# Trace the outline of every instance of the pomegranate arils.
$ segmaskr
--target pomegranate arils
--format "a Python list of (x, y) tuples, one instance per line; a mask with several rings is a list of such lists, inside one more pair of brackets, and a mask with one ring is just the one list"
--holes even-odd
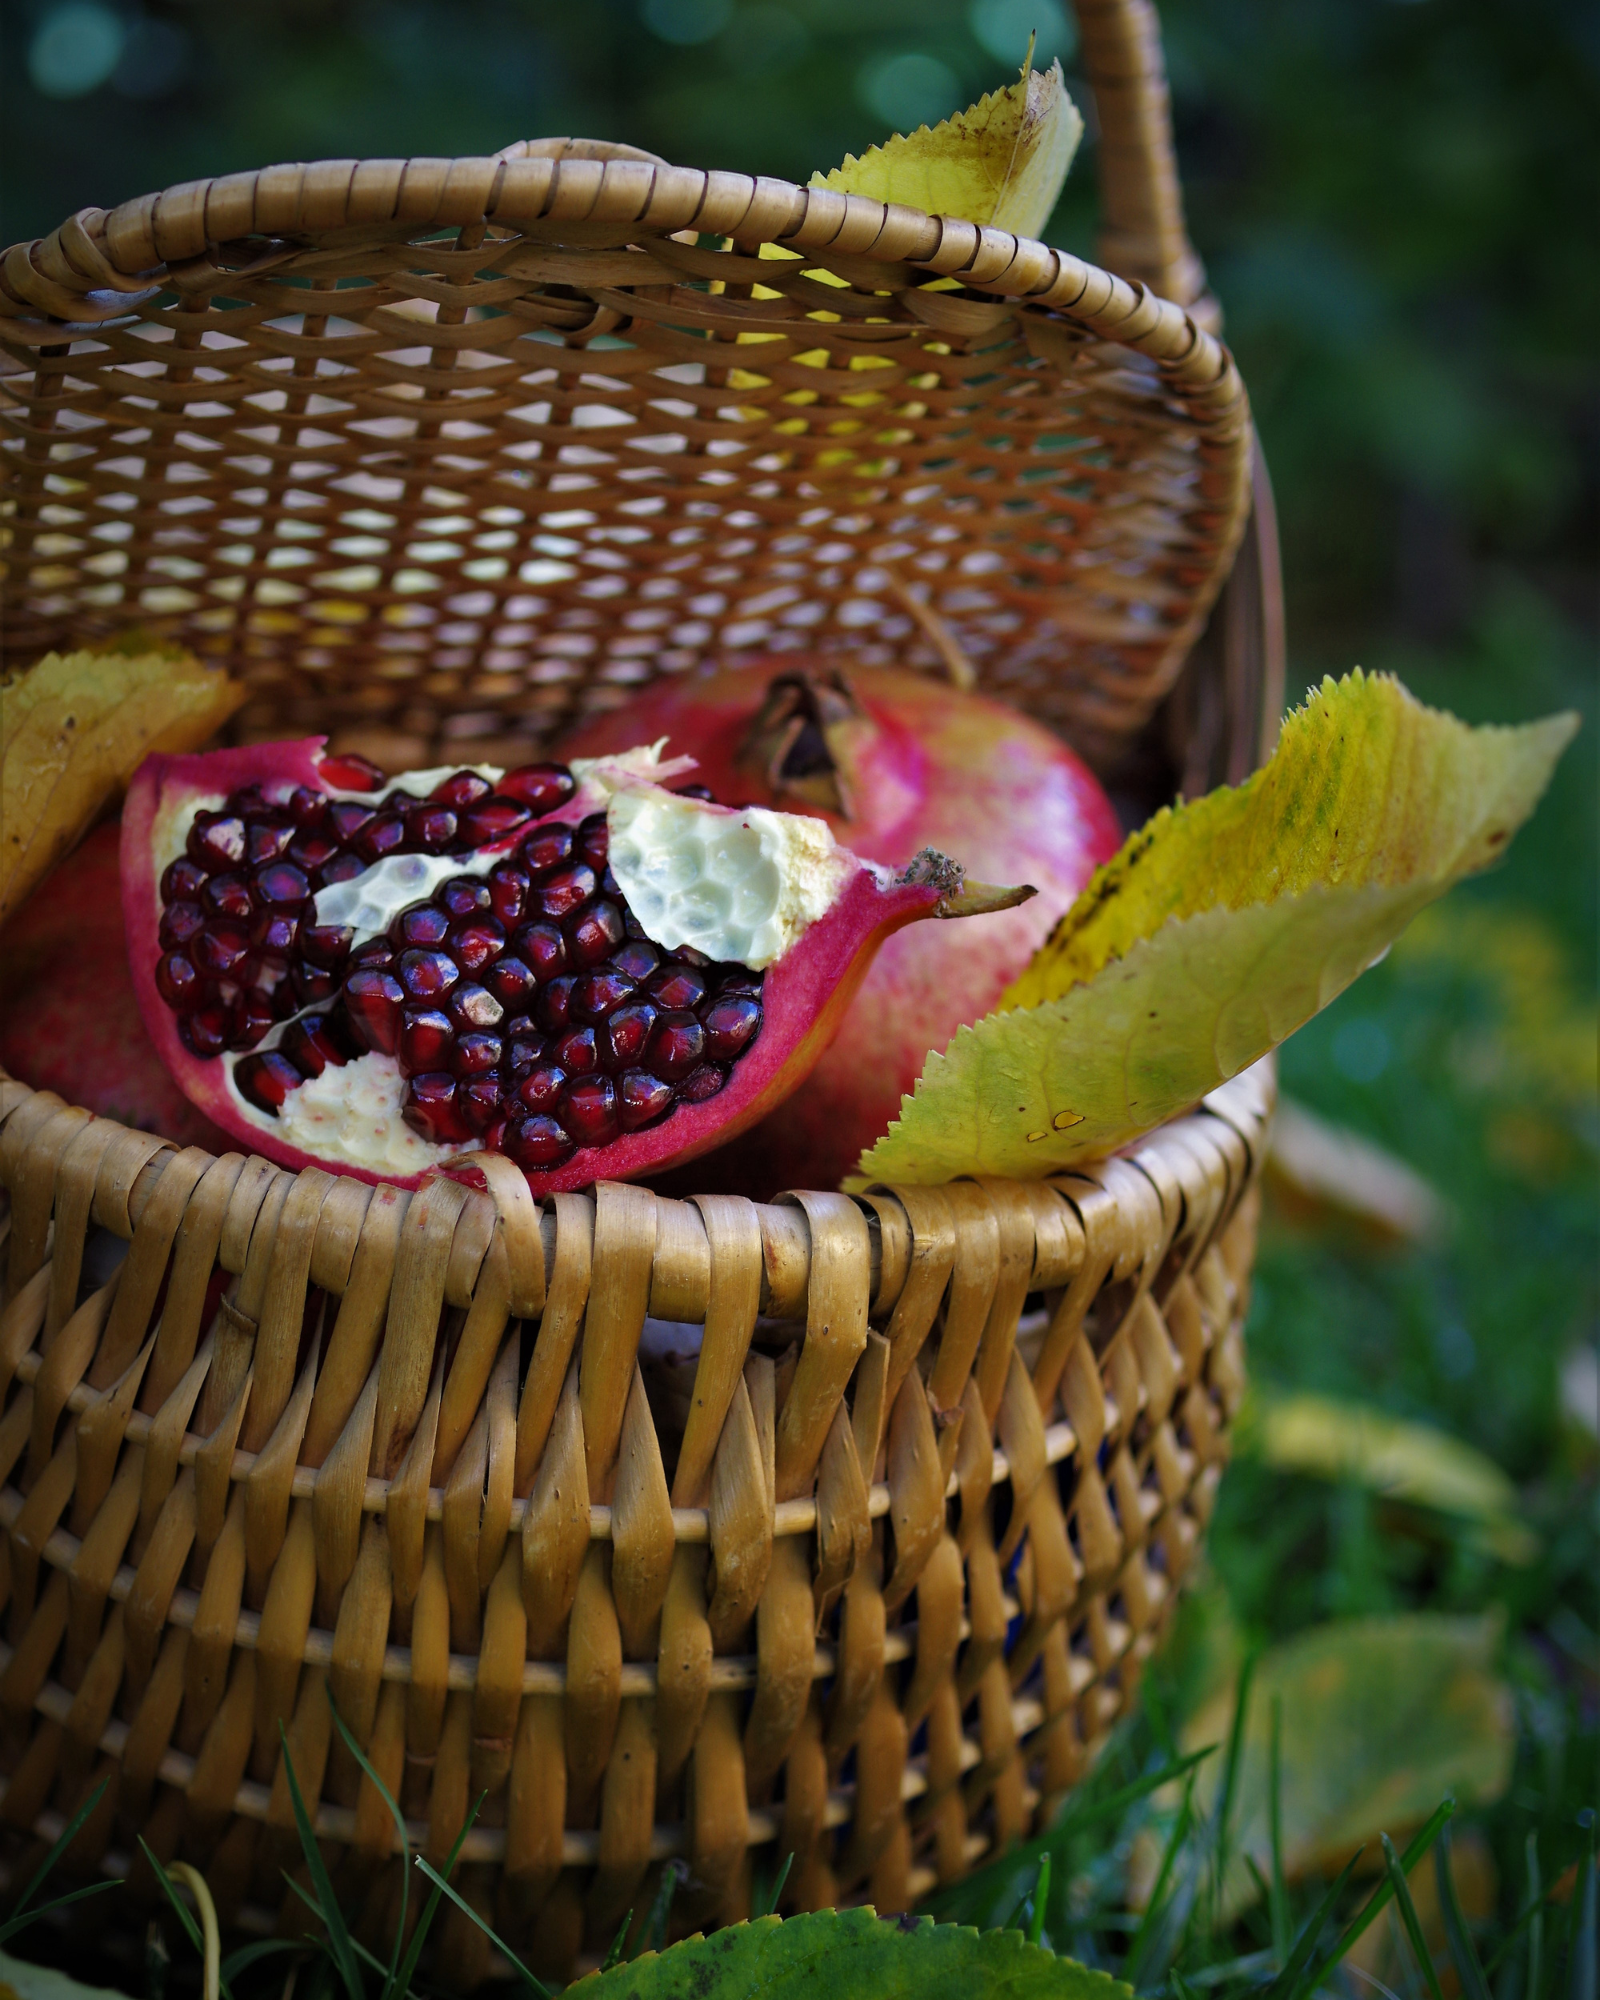
[(512, 1161), (526, 1171), (549, 1170), (563, 1164), (574, 1151), (573, 1143), (555, 1119), (544, 1115), (532, 1115), (518, 1119), (508, 1120), (502, 1141), (503, 1148)]
[(646, 1126), (662, 1115), (674, 1101), (673, 1086), (641, 1069), (629, 1069), (620, 1078), (617, 1089), (617, 1107), (619, 1123), (624, 1131), (633, 1131)]
[(562, 1126), (577, 1145), (590, 1147), (604, 1145), (616, 1136), (620, 1128), (617, 1107), (615, 1086), (609, 1077), (600, 1075), (578, 1077), (569, 1086), (560, 1119)]
[(417, 1000), (430, 1000), (445, 994), (460, 978), (459, 969), (447, 954), (439, 950), (411, 949), (401, 953), (397, 966), (399, 978), (407, 994)]
[(297, 1065), (280, 1050), (247, 1057), (236, 1066), (233, 1080), (243, 1096), (260, 1110), (276, 1115), (291, 1091), (299, 1086), (305, 1079)]
[[(530, 1171), (546, 1170), (714, 1094), (762, 1029), (762, 975), (683, 947), (668, 951), (648, 939), (611, 874), (605, 813), (572, 824), (527, 824), (565, 804), (577, 789), (570, 770), (556, 764), (528, 765), (495, 785), (471, 770), (456, 770), (419, 799), (358, 757), (322, 759), (321, 773), (342, 798), (299, 785), (285, 800), (254, 784), (194, 816), (184, 853), (164, 870), (156, 983), (193, 1055), (244, 1051), (231, 1073), (247, 1102), (274, 1116), (295, 1087), (370, 1050), (395, 1058), (407, 1082), (403, 1118), (429, 1142), (456, 1145), (477, 1137)], [(351, 925), (316, 923), (316, 891), (359, 876), (392, 854), (477, 854), (508, 844), (486, 873), (458, 872), (359, 945)], [(277, 1047), (256, 1048), (270, 1030)]]
[(574, 913), (595, 894), (597, 883), (594, 870), (580, 863), (548, 874), (531, 890), (530, 909), (538, 916), (557, 921)]
[(440, 1069), (447, 1062), (455, 1034), (454, 1026), (447, 1015), (437, 1010), (407, 1010), (402, 1018), (396, 1052), (404, 1069), (412, 1073)]
[(164, 911), (160, 922), (159, 939), (164, 949), (169, 951), (185, 944), (199, 932), (205, 920), (205, 914), (196, 903), (185, 901), (179, 901), (170, 904)]
[(757, 1000), (742, 994), (723, 995), (706, 1010), (703, 1016), (706, 1050), (712, 1058), (726, 1062), (734, 1061), (755, 1037), (761, 1025), (762, 1011)]
[(462, 770), (437, 784), (429, 795), (429, 800), (453, 809), (458, 809), (473, 805), (490, 795), (494, 787), (478, 773)]
[(355, 971), (344, 983), (343, 998), (356, 1032), (369, 1048), (392, 1055), (396, 1049), (405, 990), (391, 973), (376, 969)]
[(669, 1012), (658, 1016), (648, 1045), (647, 1066), (653, 1073), (675, 1082), (687, 1076), (701, 1061), (705, 1052), (705, 1033), (699, 1021), (691, 1014), (684, 1012)]

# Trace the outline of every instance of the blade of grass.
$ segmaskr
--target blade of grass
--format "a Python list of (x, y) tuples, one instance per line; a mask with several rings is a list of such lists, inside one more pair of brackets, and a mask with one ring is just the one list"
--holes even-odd
[(119, 1879), (108, 1879), (81, 1886), (26, 1913), (19, 1922), (13, 1921), (0, 1930), (0, 1945), (4, 1944), (7, 1939), (36, 1920), (62, 1908), (121, 1886)]
[(364, 1987), (349, 1929), (336, 1897), (295, 1772), (282, 1720), (278, 1725), (292, 1810), (315, 1897), (315, 1907), (327, 1931), (330, 1955), (350, 2000), (365, 2000)]
[(639, 1945), (632, 1956), (636, 1958), (646, 1952), (660, 1950), (664, 1942), (672, 1904), (678, 1890), (689, 1875), (688, 1865), (679, 1857), (668, 1861), (662, 1871), (656, 1894), (643, 1928)]
[(1388, 1876), (1416, 1962), (1427, 1983), (1432, 2000), (1444, 2000), (1438, 1977), (1409, 1888), (1405, 1869), (1390, 1837), (1385, 1833), (1380, 1835)]
[(300, 1952), (312, 1949), (303, 1939), (272, 1938), (253, 1942), (231, 1953), (222, 1961), (220, 1971), (224, 1984), (259, 1961), (271, 1956)]
[(1271, 1949), (1265, 1949), (1192, 1972), (1187, 1975), (1187, 1983), (1195, 1988), (1205, 1989), (1235, 1981), (1254, 1981), (1257, 1975), (1274, 1968), (1274, 1954)]
[(1581, 1893), (1575, 1893), (1572, 1900), (1572, 1921), (1569, 1949), (1569, 2000), (1597, 2000), (1597, 1941), (1600, 1930), (1600, 1880), (1597, 1876), (1595, 1814), (1587, 1814), (1589, 1839), (1587, 1858), (1580, 1871)]
[[(397, 1976), (399, 1995), (408, 1994), (442, 1894), (449, 1893), (448, 1880), (487, 1794), (482, 1792), (470, 1810), (448, 1856), (442, 1878), (429, 1866), (424, 1870), (434, 1881)], [(423, 1865), (423, 1857), (417, 1857), (417, 1865)]]
[[(66, 1852), (100, 1801), (110, 1780), (104, 1778), (79, 1808), (53, 1845), (26, 1887), (8, 1919), (0, 1929), (0, 1944), (44, 1912), (26, 1914), (28, 1904)], [(95, 1885), (94, 1893), (98, 1893), (100, 1885)], [(60, 1907), (59, 1902), (49, 1907)]]
[(767, 1916), (776, 1912), (779, 1900), (791, 1870), (795, 1855), (791, 1849), (784, 1857), (768, 1893), (754, 1898), (753, 1917)]
[[(166, 1867), (155, 1854), (143, 1837), (139, 1835), (139, 1842), (166, 1896), (177, 1914), (192, 1945), (205, 1964), (207, 1956), (207, 1946), (201, 1927), (195, 1920), (179, 1893), (177, 1884)], [(219, 1966), (218, 1985), (225, 2000), (233, 2000), (229, 1985)], [(185, 1875), (197, 1872), (186, 1868)]]
[(1290, 1920), (1283, 1862), (1281, 1760), (1282, 1699), (1275, 1692), (1271, 1699), (1270, 1722), (1268, 1802), (1271, 1876), (1270, 1881), (1269, 1909), (1273, 1947), (1281, 1967), (1288, 1953)]
[[(1391, 1884), (1386, 1874), (1368, 1900), (1342, 1933), (1331, 1950), (1302, 1985), (1303, 1994), (1315, 1990), (1387, 1906), (1392, 1894)], [(1454, 1812), (1455, 1801), (1447, 1797), (1408, 1846), (1401, 1858), (1401, 1867), (1408, 1871), (1424, 1856), (1441, 1828)]]
[(444, 1878), (423, 1856), (417, 1856), (415, 1864), (434, 1886), (434, 1900), (441, 1894), (463, 1911), (500, 1951), (514, 1971), (526, 1984), (537, 2000), (554, 2000), (550, 1990), (522, 1961), (480, 1914)]
[(1541, 2000), (1543, 1988), (1544, 1900), (1540, 1876), (1537, 1833), (1530, 1831), (1527, 1841), (1527, 1854), (1530, 1904), (1528, 1919), (1530, 1925), (1527, 2000)]
[(631, 1907), (625, 1916), (599, 1969), (603, 1973), (612, 1969), (623, 1961), (624, 1952), (627, 1934), (633, 1920), (634, 1912)]
[(1230, 1826), (1236, 1792), (1252, 1683), (1259, 1654), (1252, 1650), (1241, 1664), (1215, 1817), (1209, 1919), (1213, 1932), (1219, 1920), (1228, 1856)]
[(1051, 1876), (1051, 1855), (1047, 1849), (1040, 1859), (1037, 1879), (1033, 1895), (1033, 1906), (1027, 1933), (1029, 1943), (1038, 1947), (1042, 1941)]
[(1492, 2000), (1480, 1959), (1466, 1926), (1453, 1877), (1450, 1826), (1442, 1826), (1434, 1850), (1436, 1883), (1447, 1939), (1465, 2000)]
[(1307, 1971), (1324, 1926), (1343, 1892), (1363, 1852), (1364, 1847), (1352, 1855), (1294, 1940), (1286, 1963), (1267, 1991), (1267, 2000), (1300, 2000), (1300, 1996), (1314, 1989), (1315, 1978), (1308, 1980)]
[(1155, 1925), (1164, 1907), (1168, 1885), (1192, 1820), (1194, 1777), (1190, 1774), (1179, 1811), (1166, 1844), (1150, 1896), (1121, 1968), (1121, 1978), (1131, 1986), (1137, 1986), (1138, 1975)]
[(382, 2000), (400, 2000), (400, 1991), (395, 1984), (406, 1933), (411, 1850), (405, 1822), (397, 1803), (340, 1715), (329, 1690), (328, 1700), (334, 1723), (343, 1741), (374, 1786), (390, 1812), (400, 1843), (402, 1859), (400, 1904)]

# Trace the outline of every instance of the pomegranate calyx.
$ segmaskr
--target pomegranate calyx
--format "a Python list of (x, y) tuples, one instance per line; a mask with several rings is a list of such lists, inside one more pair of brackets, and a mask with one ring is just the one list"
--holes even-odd
[(957, 889), (942, 898), (934, 913), (937, 918), (962, 918), (993, 913), (1017, 907), (1033, 898), (1039, 891), (1032, 885), (996, 885), (965, 879)]
[(775, 798), (795, 800), (848, 820), (856, 817), (856, 787), (853, 774), (863, 733), (872, 733), (875, 727), (843, 671), (835, 669), (785, 672), (774, 677), (737, 753), (737, 763), (764, 781)]

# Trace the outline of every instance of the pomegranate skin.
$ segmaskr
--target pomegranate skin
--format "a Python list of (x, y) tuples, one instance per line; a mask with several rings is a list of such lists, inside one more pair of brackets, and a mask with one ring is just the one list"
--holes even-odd
[[(480, 1106), (448, 1072), (427, 1072), (430, 1104), (438, 1121), (437, 1143), (472, 1142), (479, 1122), (499, 1133), (537, 1194), (586, 1185), (597, 1179), (630, 1179), (696, 1158), (763, 1118), (807, 1072), (827, 1045), (879, 943), (904, 925), (943, 914), (960, 914), (960, 869), (939, 855), (897, 880), (845, 854), (849, 867), (833, 901), (764, 972), (760, 982), (763, 1026), (727, 1075), (711, 1061), (693, 1067), (687, 1043), (678, 1103), (660, 1123), (645, 1123), (658, 1109), (632, 1069), (615, 1090), (609, 1080), (583, 1097), (582, 1129), (567, 1133), (540, 1109), (530, 1118), (517, 1104)], [(157, 981), (163, 881), (175, 855), (194, 837), (235, 845), (244, 837), (236, 805), (219, 819), (213, 810), (257, 786), (269, 800), (287, 802), (333, 782), (320, 737), (182, 757), (152, 756), (133, 777), (123, 815), (121, 845), (123, 897), (129, 955), (144, 1022), (172, 1075), (194, 1102), (238, 1141), (291, 1169), (312, 1165), (410, 1188), (436, 1170), (472, 1181), (482, 1177), (470, 1150), (435, 1162), (415, 1173), (381, 1172), (330, 1151), (315, 1157), (287, 1138), (271, 1113), (247, 1101), (232, 1079), (231, 1058), (190, 1047)], [(545, 816), (537, 830), (574, 857), (563, 873), (544, 880), (539, 896), (565, 903), (584, 875), (591, 893), (606, 868), (605, 820), (592, 817), (602, 795), (585, 787)], [(449, 1004), (431, 946), (401, 950), (376, 942), (358, 947), (351, 964), (394, 957), (396, 1030), (406, 974), (430, 973), (428, 1005)], [(523, 837), (519, 831), (485, 842), (479, 850), (499, 866)], [(567, 973), (542, 988), (541, 1003), (582, 976)], [(539, 929), (548, 914), (532, 896), (527, 909)], [(365, 830), (354, 811), (346, 839)], [(239, 1066), (265, 1060), (247, 1053)]]
[(774, 680), (801, 672), (831, 682), (837, 665), (786, 655), (687, 679), (657, 681), (621, 709), (585, 724), (556, 754), (566, 756), (608, 755), (630, 743), (667, 737), (667, 754), (693, 755), (699, 779), (720, 799), (812, 813), (862, 857), (898, 867), (923, 846), (960, 855), (970, 877), (995, 882), (1031, 882), (1039, 892), (1033, 900), (976, 924), (913, 926), (886, 941), (830, 1046), (804, 1083), (745, 1140), (723, 1150), (700, 1171), (696, 1183), (761, 1196), (781, 1188), (837, 1186), (896, 1116), (932, 1051), (944, 1049), (959, 1027), (988, 1013), (1101, 863), (1119, 848), (1123, 833), (1104, 791), (1079, 758), (1052, 732), (1007, 706), (918, 673), (871, 667), (844, 668), (856, 712), (835, 721), (826, 734), (847, 811), (829, 810), (774, 777), (765, 753), (748, 742)]
[(12, 1076), (107, 1118), (219, 1154), (234, 1143), (184, 1095), (168, 1072), (144, 1025), (126, 951), (116, 823), (105, 823), (93, 830), (8, 923), (0, 953), (0, 1063)]

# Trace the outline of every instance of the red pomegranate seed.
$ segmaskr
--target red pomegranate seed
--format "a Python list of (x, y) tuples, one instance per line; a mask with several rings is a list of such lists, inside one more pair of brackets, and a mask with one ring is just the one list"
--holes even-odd
[(357, 877), (366, 871), (366, 864), (358, 853), (351, 851), (337, 854), (318, 871), (319, 886), (328, 886)]
[(576, 782), (567, 767), (553, 763), (535, 763), (508, 771), (496, 785), (496, 794), (523, 803), (536, 813), (546, 813), (565, 803), (576, 790)]
[(158, 989), (169, 1006), (180, 1012), (197, 1006), (207, 989), (205, 984), (186, 953), (175, 950), (158, 963), (155, 976)]
[(507, 1024), (505, 1032), (507, 1067), (513, 1076), (523, 1075), (540, 1061), (544, 1047), (544, 1038), (538, 1034), (525, 1016)]
[(390, 935), (398, 946), (425, 948), (441, 945), (449, 934), (449, 918), (445, 912), (431, 904), (418, 904), (403, 910), (391, 924)]
[(189, 856), (213, 871), (223, 871), (238, 865), (246, 857), (247, 831), (243, 819), (226, 813), (216, 814), (202, 810), (196, 814), (188, 835), (186, 845)]
[(652, 1032), (648, 1046), (646, 1065), (653, 1073), (674, 1082), (687, 1076), (703, 1059), (706, 1037), (700, 1023), (693, 1015), (682, 1012), (667, 1012), (659, 1016)]
[(471, 973), (479, 972), (498, 958), (505, 948), (505, 934), (501, 926), (491, 917), (480, 917), (457, 927), (450, 940), (450, 948), (462, 970)]
[(536, 1067), (519, 1081), (515, 1094), (517, 1101), (529, 1111), (547, 1112), (558, 1103), (567, 1085), (568, 1079), (566, 1072), (554, 1064), (546, 1063)]
[(529, 884), (528, 874), (521, 868), (503, 864), (491, 871), (487, 880), (492, 913), (508, 929), (520, 922), (524, 910)]
[(624, 941), (626, 934), (621, 910), (615, 902), (601, 900), (586, 907), (567, 927), (569, 955), (573, 965), (584, 967), (598, 965), (609, 957)]
[(563, 824), (539, 829), (524, 839), (521, 849), (527, 867), (534, 872), (543, 872), (563, 867), (570, 861), (573, 853), (573, 831)]
[(298, 937), (298, 920), (292, 912), (264, 909), (257, 912), (251, 927), (250, 936), (252, 952), (258, 958), (279, 965), (285, 964), (296, 948)]
[(229, 1009), (220, 1005), (212, 1005), (179, 1017), (179, 1037), (192, 1054), (201, 1059), (215, 1058), (226, 1046), (230, 1020)]
[(304, 924), (299, 929), (299, 947), (302, 954), (314, 965), (331, 970), (339, 969), (349, 955), (354, 935), (353, 929), (349, 926)]
[(609, 1143), (620, 1130), (615, 1087), (609, 1076), (590, 1075), (577, 1078), (568, 1087), (566, 1101), (560, 1112), (560, 1123), (579, 1147), (596, 1147)]
[(498, 1070), (503, 1056), (503, 1044), (500, 1036), (484, 1031), (473, 1030), (462, 1034), (456, 1042), (452, 1063), (456, 1075), (461, 1078), (477, 1077)]
[(329, 1015), (309, 1013), (296, 1020), (285, 1030), (280, 1043), (281, 1049), (305, 1078), (319, 1076), (326, 1068), (342, 1066), (350, 1056)]
[(462, 920), (490, 911), (492, 905), (488, 885), (478, 878), (471, 876), (457, 876), (444, 881), (435, 892), (434, 901), (452, 920)]
[(369, 939), (351, 953), (349, 961), (349, 969), (392, 968), (396, 955), (393, 946), (383, 937)]
[(520, 1010), (531, 1004), (537, 989), (537, 983), (531, 969), (519, 957), (501, 957), (485, 973), (485, 982), (498, 999), (509, 1009)]
[(355, 852), (368, 866), (373, 865), (388, 855), (400, 852), (410, 845), (406, 823), (396, 816), (383, 815), (374, 818), (359, 831), (352, 843)]
[(726, 1072), (715, 1064), (707, 1063), (699, 1066), (685, 1079), (678, 1089), (678, 1095), (681, 1101), (688, 1103), (701, 1103), (720, 1092), (726, 1081)]
[(759, 1030), (763, 1013), (758, 1002), (751, 998), (736, 994), (720, 997), (703, 1015), (707, 1055), (719, 1061), (732, 1062), (744, 1051)]
[(543, 1114), (508, 1119), (502, 1141), (503, 1148), (515, 1164), (526, 1170), (548, 1170), (563, 1164), (574, 1152), (573, 1144), (556, 1120)]
[(671, 1085), (643, 1070), (631, 1068), (622, 1075), (617, 1088), (617, 1106), (619, 1123), (624, 1131), (635, 1131), (651, 1123), (668, 1109), (674, 1101), (674, 1092)]
[(407, 814), (405, 829), (408, 844), (414, 844), (427, 853), (442, 854), (456, 838), (458, 825), (455, 813), (446, 808), (424, 804)]
[(466, 1122), (473, 1132), (483, 1136), (495, 1122), (503, 1122), (504, 1101), (501, 1080), (497, 1075), (485, 1074), (463, 1081), (458, 1088), (457, 1104)]
[(249, 886), (243, 876), (233, 873), (213, 875), (206, 883), (201, 895), (201, 903), (209, 914), (245, 920), (251, 915), (252, 901)]
[(159, 929), (159, 940), (164, 949), (170, 951), (188, 943), (202, 929), (205, 919), (204, 913), (198, 905), (189, 901), (175, 901), (164, 908)]
[(570, 1018), (579, 1023), (596, 1024), (606, 1019), (635, 992), (635, 984), (625, 974), (608, 968), (582, 974), (575, 979), (570, 999)]
[(355, 1031), (367, 1047), (389, 1055), (395, 1053), (399, 1034), (401, 1011), (406, 991), (391, 973), (376, 969), (363, 969), (352, 974), (344, 984), (344, 1000)]
[(600, 813), (585, 818), (579, 825), (576, 843), (577, 851), (598, 874), (607, 866), (609, 847), (609, 831), (605, 813)]
[(706, 997), (707, 987), (704, 978), (694, 969), (669, 962), (647, 980), (647, 989), (664, 1008), (686, 1011), (696, 1008)]
[(248, 821), (246, 858), (253, 865), (265, 864), (281, 856), (294, 837), (295, 829), (291, 820), (275, 818)]
[(638, 1064), (641, 1060), (656, 1018), (655, 1008), (646, 1003), (635, 1003), (617, 1009), (609, 1018), (601, 1032), (603, 1056), (606, 1068), (614, 1073)]
[(643, 982), (656, 970), (660, 962), (660, 954), (657, 948), (646, 941), (629, 938), (612, 956), (611, 965), (636, 982)]
[(464, 982), (453, 989), (446, 1004), (447, 1010), (456, 1027), (461, 1030), (488, 1030), (498, 1028), (505, 1015), (504, 1006), (484, 987), (474, 982)]
[(341, 790), (370, 793), (381, 790), (386, 781), (386, 776), (378, 767), (358, 754), (347, 753), (322, 759), (321, 774), (328, 785)]
[(460, 837), (474, 848), (489, 846), (505, 838), (528, 821), (530, 814), (526, 807), (509, 800), (493, 799), (460, 814)]
[(181, 900), (192, 900), (198, 897), (208, 878), (206, 868), (185, 854), (169, 864), (161, 876), (160, 893), (164, 903), (172, 903)]
[(308, 787), (302, 786), (295, 788), (287, 802), (287, 812), (297, 826), (304, 828), (321, 824), (325, 816), (328, 802), (323, 794)]
[(309, 880), (299, 867), (289, 861), (275, 861), (258, 870), (252, 883), (256, 901), (278, 907), (297, 908), (304, 903), (310, 892)]
[(601, 1067), (595, 1029), (585, 1027), (568, 1029), (550, 1042), (547, 1052), (548, 1060), (573, 1076), (594, 1073)]
[(234, 1083), (246, 1100), (258, 1109), (275, 1116), (290, 1093), (304, 1081), (302, 1074), (286, 1054), (279, 1050), (247, 1057), (237, 1065), (233, 1074)]
[(314, 1005), (331, 1000), (340, 990), (339, 974), (298, 961), (291, 966), (289, 982), (300, 1005)]
[(402, 1017), (397, 1052), (403, 1070), (408, 1074), (442, 1069), (448, 1061), (456, 1030), (447, 1015), (437, 1010), (407, 1009)]
[(190, 955), (199, 971), (213, 978), (225, 978), (237, 970), (249, 953), (249, 932), (243, 925), (232, 919), (212, 918), (189, 946)]
[(327, 827), (341, 846), (348, 845), (375, 817), (371, 808), (352, 801), (338, 800), (328, 806)]
[(457, 1143), (473, 1136), (457, 1102), (455, 1079), (443, 1073), (427, 1073), (411, 1078), (402, 1115), (409, 1127), (435, 1144)]
[(490, 795), (492, 788), (489, 782), (475, 772), (460, 770), (440, 782), (429, 794), (429, 800), (457, 810), (472, 805)]
[(459, 981), (460, 973), (453, 960), (440, 950), (410, 949), (400, 955), (397, 967), (399, 978), (407, 993), (415, 1000), (432, 1000), (446, 993)]
[(567, 970), (568, 962), (566, 939), (552, 924), (529, 924), (517, 932), (513, 940), (513, 947), (530, 968), (536, 980), (542, 984), (554, 979)]
[(242, 991), (231, 1012), (227, 1047), (233, 1050), (252, 1049), (275, 1022), (272, 995), (257, 985)]
[(597, 881), (594, 870), (580, 863), (550, 873), (531, 890), (530, 907), (538, 916), (557, 921), (574, 913), (595, 894)]
[(571, 990), (575, 982), (571, 975), (564, 975), (551, 980), (541, 988), (534, 1014), (541, 1028), (551, 1033), (566, 1029), (569, 1023)]
[(338, 842), (327, 832), (319, 828), (308, 828), (297, 834), (286, 850), (287, 857), (310, 874), (323, 869), (340, 851)]

